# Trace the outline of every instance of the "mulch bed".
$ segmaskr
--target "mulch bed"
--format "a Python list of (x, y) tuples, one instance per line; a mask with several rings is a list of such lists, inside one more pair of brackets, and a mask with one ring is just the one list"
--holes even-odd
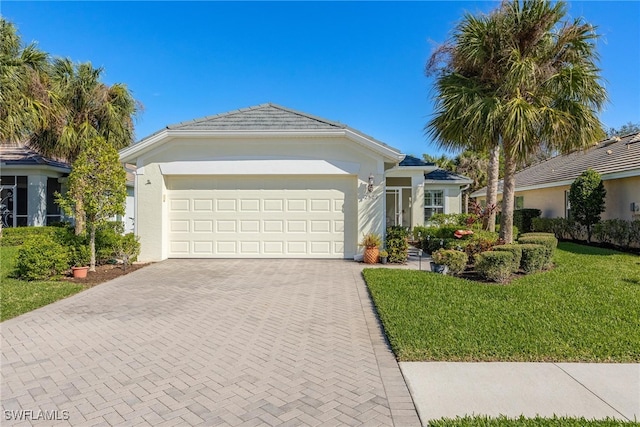
[(63, 276), (61, 280), (73, 283), (82, 284), (84, 287), (89, 288), (99, 284), (116, 278), (132, 272), (149, 265), (146, 263), (144, 264), (138, 264), (128, 265), (125, 270), (122, 265), (115, 265), (109, 264), (96, 266), (96, 272), (88, 272), (87, 278), (74, 278), (70, 272), (68, 276)]

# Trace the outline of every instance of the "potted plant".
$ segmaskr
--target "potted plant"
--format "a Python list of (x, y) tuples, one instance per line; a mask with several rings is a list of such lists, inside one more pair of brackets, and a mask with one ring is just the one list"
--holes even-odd
[(369, 233), (364, 236), (359, 246), (365, 247), (364, 258), (364, 262), (368, 264), (374, 264), (378, 262), (379, 252), (379, 247), (382, 243), (381, 235), (373, 233)]
[(447, 274), (448, 270), (448, 266), (444, 264), (445, 257), (441, 250), (435, 250), (431, 255), (432, 259), (431, 266), (431, 271), (435, 273), (443, 274)]
[(74, 278), (86, 278), (89, 267), (88, 265), (90, 261), (90, 252), (88, 247), (84, 245), (78, 245), (70, 248), (70, 258), (72, 265), (71, 269)]
[(386, 250), (382, 250), (379, 252), (380, 262), (382, 264), (386, 264), (388, 259), (388, 253)]

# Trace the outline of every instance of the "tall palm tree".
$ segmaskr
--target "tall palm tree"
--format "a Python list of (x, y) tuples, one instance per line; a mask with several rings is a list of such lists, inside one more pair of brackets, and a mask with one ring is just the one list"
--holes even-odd
[(562, 152), (585, 148), (605, 136), (597, 115), (606, 100), (606, 92), (601, 85), (595, 47), (596, 34), (594, 28), (580, 19), (570, 22), (561, 22), (566, 13), (566, 4), (561, 1), (554, 3), (544, 0), (506, 1), (492, 14), (475, 17), (468, 14), (457, 28), (451, 41), (440, 48), (430, 62), (430, 66), (438, 72), (436, 83), (436, 114), (426, 127), (445, 146), (462, 146), (469, 141), (489, 147), (502, 146), (505, 158), (501, 229), (500, 235), (507, 243), (512, 241), (516, 165), (536, 152), (541, 145)]
[[(56, 104), (47, 125), (32, 133), (29, 144), (44, 155), (65, 159), (72, 164), (91, 140), (100, 137), (107, 144), (118, 150), (132, 144), (134, 137), (133, 118), (140, 108), (140, 104), (136, 102), (125, 85), (121, 84), (107, 85), (100, 81), (103, 68), (95, 68), (89, 63), (73, 64), (70, 59), (55, 59), (52, 64), (50, 73), (51, 87), (56, 96)], [(77, 201), (76, 206), (76, 233), (81, 234), (84, 229), (82, 210), (82, 201)]]
[(24, 46), (15, 26), (10, 22), (0, 17), (0, 140), (4, 142), (20, 141), (27, 137), (33, 130), (46, 124), (47, 109), (50, 105), (50, 98), (47, 86), (47, 76), (48, 58), (47, 54), (38, 49), (34, 43)]

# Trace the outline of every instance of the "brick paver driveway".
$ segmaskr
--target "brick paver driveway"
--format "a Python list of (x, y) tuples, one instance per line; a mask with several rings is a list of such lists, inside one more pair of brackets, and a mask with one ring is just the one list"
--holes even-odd
[[(2, 324), (2, 425), (49, 425), (43, 418), (57, 418), (60, 425), (361, 425), (420, 425), (398, 365), (384, 342), (357, 264), (345, 261), (295, 260), (169, 260), (146, 268)], [(31, 419), (19, 423), (12, 418)]]

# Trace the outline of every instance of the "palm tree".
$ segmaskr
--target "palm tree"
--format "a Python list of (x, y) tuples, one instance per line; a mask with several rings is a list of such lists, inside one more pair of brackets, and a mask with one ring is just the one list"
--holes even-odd
[(428, 131), (437, 138), (442, 146), (460, 147), (481, 145), (489, 149), (501, 144), (504, 153), (505, 163), (500, 236), (507, 242), (512, 241), (514, 199), (516, 166), (540, 149), (540, 145), (562, 152), (585, 148), (605, 136), (596, 114), (606, 101), (606, 92), (599, 82), (599, 70), (595, 64), (597, 57), (594, 43), (597, 36), (592, 26), (578, 19), (570, 23), (561, 21), (566, 13), (566, 4), (561, 1), (553, 3), (543, 0), (515, 0), (504, 3), (492, 14), (475, 17), (467, 14), (454, 33), (453, 40), (442, 46), (431, 58), (428, 69), (437, 71), (436, 88), (437, 92), (435, 117), (427, 124)]
[[(47, 125), (35, 131), (30, 138), (30, 145), (44, 155), (64, 159), (72, 164), (91, 140), (98, 137), (102, 138), (105, 143), (119, 150), (131, 144), (134, 138), (133, 118), (141, 106), (136, 102), (124, 84), (106, 85), (99, 80), (104, 69), (94, 67), (89, 63), (74, 64), (68, 59), (55, 59), (51, 67), (51, 86), (56, 96), (56, 108), (51, 109), (52, 113)], [(82, 200), (76, 202), (76, 233), (81, 234), (84, 229), (82, 210)]]
[(0, 138), (1, 142), (20, 141), (27, 137), (34, 129), (45, 125), (47, 114), (46, 110), (50, 105), (50, 98), (47, 86), (47, 76), (48, 58), (47, 54), (39, 50), (34, 43), (24, 46), (15, 26), (4, 18), (0, 18)]

